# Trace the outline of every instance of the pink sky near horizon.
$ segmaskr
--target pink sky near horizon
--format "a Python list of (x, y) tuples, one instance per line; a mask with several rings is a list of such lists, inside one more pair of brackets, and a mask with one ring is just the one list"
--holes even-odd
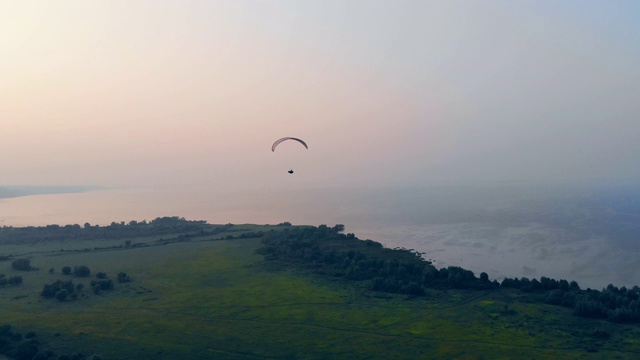
[[(517, 180), (565, 181), (587, 177), (637, 180), (640, 172), (629, 164), (639, 151), (632, 134), (639, 129), (637, 104), (639, 64), (633, 62), (638, 49), (598, 30), (605, 18), (566, 18), (549, 3), (541, 11), (526, 2), (521, 7), (495, 2), (491, 8), (469, 2), (359, 2), (285, 1), (263, 2), (99, 1), (19, 2), (0, 2), (0, 169), (0, 185), (9, 185), (210, 186), (241, 188), (413, 185), (432, 181)], [(272, 142), (281, 136), (297, 136), (309, 141), (309, 150), (289, 148), (274, 154), (269, 149)], [(289, 167), (296, 167), (295, 177), (286, 177)]]

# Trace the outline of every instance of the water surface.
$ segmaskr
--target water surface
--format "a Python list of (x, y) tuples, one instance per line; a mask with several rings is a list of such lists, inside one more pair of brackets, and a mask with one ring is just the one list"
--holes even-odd
[(217, 224), (234, 223), (274, 224), (286, 221), (296, 224), (326, 225), (345, 224), (347, 232), (354, 232), (359, 238), (376, 240), (390, 247), (404, 247), (420, 251), (437, 266), (461, 266), (478, 273), (487, 272), (491, 279), (501, 280), (504, 276), (537, 278), (544, 276), (560, 279), (576, 280), (583, 287), (601, 288), (609, 284), (632, 286), (640, 283), (640, 269), (635, 264), (640, 255), (640, 193), (631, 188), (534, 188), (512, 187), (492, 188), (433, 187), (425, 188), (345, 189), (324, 189), (285, 191), (252, 191), (225, 193), (209, 189), (154, 189), (144, 188), (88, 191), (80, 193), (37, 195), (0, 199), (0, 226), (36, 226), (52, 224), (94, 224), (107, 225), (112, 222), (150, 220), (162, 216), (178, 216)]

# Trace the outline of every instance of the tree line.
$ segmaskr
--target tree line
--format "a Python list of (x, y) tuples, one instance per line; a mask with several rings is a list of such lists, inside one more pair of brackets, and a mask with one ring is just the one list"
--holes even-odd
[(410, 249), (389, 249), (372, 240), (360, 240), (353, 234), (343, 234), (344, 226), (340, 224), (333, 227), (324, 225), (286, 228), (280, 231), (271, 231), (264, 234), (261, 248), (257, 250), (266, 260), (290, 263), (305, 268), (318, 275), (339, 277), (349, 281), (363, 282), (368, 289), (374, 291), (424, 296), (427, 289), (471, 289), (484, 290), (517, 289), (527, 294), (532, 301), (571, 308), (576, 316), (605, 319), (615, 322), (640, 322), (640, 289), (636, 285), (632, 288), (609, 286), (601, 291), (590, 289), (582, 290), (576, 281), (550, 279), (544, 276), (539, 279), (517, 278), (504, 278), (501, 283), (496, 280), (490, 281), (487, 273), (482, 272), (478, 278), (472, 271), (456, 266), (451, 266), (438, 269), (431, 262), (424, 259), (422, 254)]
[(82, 225), (76, 224), (63, 226), (54, 224), (40, 227), (22, 227), (4, 226), (0, 227), (0, 244), (20, 244), (79, 239), (87, 239), (91, 240), (102, 239), (115, 239), (148, 236), (154, 236), (179, 233), (184, 234), (192, 233), (205, 235), (211, 233), (225, 225), (218, 226), (212, 225), (200, 220), (187, 220), (182, 217), (173, 216), (171, 217), (159, 217), (151, 221), (145, 221), (113, 222), (108, 226), (93, 225), (89, 223)]
[(412, 250), (384, 248), (380, 243), (370, 240), (361, 241), (352, 234), (342, 234), (344, 226), (340, 224), (333, 227), (322, 225), (315, 227), (300, 227), (270, 232), (263, 237), (263, 246), (257, 251), (270, 260), (282, 260), (302, 265), (319, 274), (334, 276), (356, 281), (368, 281), (371, 290), (384, 292), (423, 295), (427, 288), (489, 289), (500, 285), (495, 282), (491, 282), (484, 272), (479, 279), (470, 271), (457, 266), (438, 269), (429, 261), (424, 260), (420, 254)]

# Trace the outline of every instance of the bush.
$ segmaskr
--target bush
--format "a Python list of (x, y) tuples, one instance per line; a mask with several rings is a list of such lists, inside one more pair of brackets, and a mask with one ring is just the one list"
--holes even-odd
[(21, 276), (12, 276), (8, 278), (4, 277), (4, 275), (0, 273), (0, 287), (9, 286), (13, 286), (21, 284), (23, 280)]
[(113, 281), (110, 279), (101, 279), (99, 280), (90, 281), (92, 282), (90, 284), (96, 294), (100, 292), (100, 290), (110, 290), (114, 288)]
[(75, 266), (74, 268), (74, 272), (75, 276), (82, 277), (87, 277), (90, 275), (91, 271), (88, 266), (83, 265), (79, 265), (81, 266)]
[(58, 280), (50, 284), (45, 284), (41, 293), (42, 297), (50, 298), (57, 297), (58, 292), (59, 292), (63, 289), (67, 290), (67, 294), (72, 294), (74, 291), (74, 285), (71, 280), (65, 281)]
[(123, 272), (119, 272), (117, 276), (117, 280), (119, 283), (130, 282), (131, 280), (130, 276)]
[(65, 275), (70, 275), (71, 273), (71, 267), (67, 266), (64, 266), (62, 269), (62, 273)]
[(69, 291), (66, 289), (60, 289), (55, 295), (56, 299), (60, 301), (62, 301), (66, 300), (69, 295)]
[(30, 264), (30, 260), (28, 259), (18, 259), (12, 262), (12, 266), (15, 270), (26, 271), (33, 270), (33, 269)]

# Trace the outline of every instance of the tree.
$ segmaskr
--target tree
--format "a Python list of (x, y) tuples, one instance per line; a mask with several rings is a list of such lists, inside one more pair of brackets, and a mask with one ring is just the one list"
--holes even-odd
[(480, 275), (480, 281), (483, 282), (489, 282), (489, 278), (487, 273), (486, 272), (482, 272)]
[(71, 280), (65, 281), (58, 280), (50, 284), (45, 284), (41, 293), (42, 296), (48, 298), (52, 298), (57, 296), (58, 292), (64, 289), (67, 291), (67, 295), (74, 293), (75, 288), (73, 283)]
[(33, 270), (33, 269), (30, 264), (30, 260), (28, 259), (18, 259), (12, 262), (12, 267), (16, 270), (26, 271)]
[(74, 267), (74, 274), (79, 277), (87, 277), (90, 275), (91, 271), (86, 265), (82, 265)]
[(571, 281), (569, 285), (570, 290), (576, 291), (580, 290), (580, 287), (576, 281)]
[(104, 290), (110, 290), (114, 288), (113, 281), (110, 279), (101, 279), (97, 280), (90, 281), (90, 285), (92, 289), (95, 294), (99, 294)]
[(67, 266), (64, 266), (62, 269), (62, 273), (65, 275), (70, 275), (71, 273), (71, 267)]
[(130, 282), (131, 280), (130, 276), (128, 275), (124, 272), (119, 272), (117, 276), (117, 280), (119, 283)]

